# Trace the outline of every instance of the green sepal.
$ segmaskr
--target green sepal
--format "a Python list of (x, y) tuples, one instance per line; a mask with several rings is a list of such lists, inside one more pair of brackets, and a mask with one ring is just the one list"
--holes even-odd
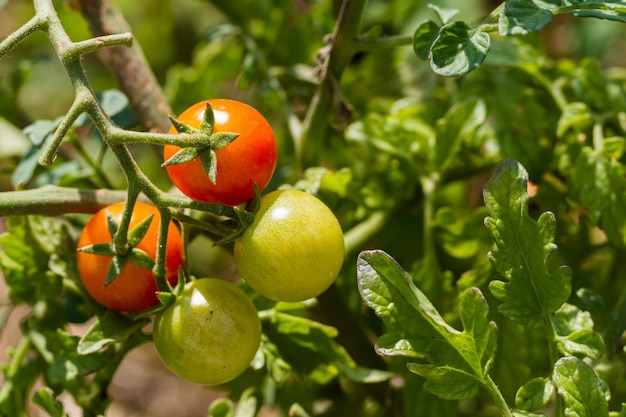
[(215, 150), (223, 148), (235, 141), (239, 137), (239, 133), (227, 132), (219, 132), (211, 135), (209, 139), (211, 145), (211, 149)]
[(178, 133), (196, 133), (198, 130), (195, 128), (172, 117), (173, 116), (168, 116), (171, 123)]
[(169, 159), (163, 162), (162, 167), (184, 164), (193, 161), (200, 153), (200, 149), (193, 147), (187, 147), (183, 148), (170, 157)]
[(208, 176), (212, 184), (216, 184), (217, 168), (217, 155), (213, 149), (208, 149), (200, 152), (200, 160), (204, 169)]
[(125, 256), (113, 256), (110, 263), (106, 278), (104, 284), (105, 287), (111, 284), (120, 274), (123, 270), (129, 258)]
[(133, 247), (130, 252), (128, 259), (134, 264), (140, 267), (145, 269), (150, 270), (154, 267), (155, 261), (144, 251), (135, 247)]
[(174, 293), (165, 291), (160, 291), (156, 294), (158, 299), (161, 304), (159, 310), (166, 308), (172, 305), (176, 299), (177, 297)]
[(106, 210), (107, 226), (110, 236), (113, 238), (117, 232), (119, 225), (118, 221), (117, 221), (109, 211), (110, 210)]
[(149, 228), (154, 217), (154, 214), (150, 214), (149, 216), (144, 219), (138, 224), (131, 229), (128, 234), (128, 242), (129, 246), (134, 247), (138, 245), (142, 241), (146, 234)]
[(97, 243), (79, 248), (78, 247), (78, 251), (90, 254), (98, 255), (103, 256), (115, 256), (115, 253), (113, 243)]
[(200, 125), (199, 131), (206, 134), (211, 135), (213, 134), (215, 123), (215, 119), (214, 112), (210, 103), (208, 101), (206, 104), (206, 109), (204, 113), (204, 116)]

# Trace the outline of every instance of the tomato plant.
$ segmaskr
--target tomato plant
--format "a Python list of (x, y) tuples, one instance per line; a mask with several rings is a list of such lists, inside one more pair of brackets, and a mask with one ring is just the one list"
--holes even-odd
[[(237, 140), (215, 151), (217, 170), (215, 182), (212, 181), (199, 157), (190, 162), (166, 167), (172, 181), (183, 193), (193, 199), (211, 203), (217, 202), (234, 206), (248, 201), (253, 198), (255, 184), (261, 192), (266, 187), (273, 175), (277, 161), (277, 147), (274, 133), (268, 122), (257, 110), (242, 102), (226, 99), (213, 99), (197, 103), (187, 109), (178, 116), (177, 120), (195, 128), (200, 128), (207, 108), (207, 103), (211, 105), (215, 120), (213, 133), (229, 132), (238, 134)], [(164, 160), (171, 158), (181, 148), (167, 144), (164, 148)], [(172, 127), (169, 133), (176, 133), (176, 128)]]
[[(314, 1), (179, 0), (174, 7), (158, 0), (71, 1), (33, 0), (31, 8), (16, 0), (0, 0), (0, 415), (150, 416), (401, 417), (505, 417), (626, 416), (626, 120), (626, 7), (623, 0)], [(86, 291), (77, 265), (93, 267), (105, 280), (96, 287), (106, 293), (120, 282), (140, 286), (139, 273), (148, 274), (161, 304), (138, 313), (101, 307)], [(120, 218), (104, 226), (106, 241), (75, 251), (87, 216), (121, 200), (128, 203)], [(168, 284), (169, 221), (179, 224), (186, 258), (179, 275), (198, 291)], [(131, 222), (132, 204), (145, 199), (160, 209), (155, 253), (139, 246), (148, 224)], [(247, 316), (248, 338), (229, 324)], [(128, 268), (134, 271), (131, 281), (122, 279)], [(178, 119), (168, 118), (195, 104)], [(143, 294), (133, 289), (118, 294)]]
[(202, 278), (188, 282), (177, 300), (157, 317), (154, 324), (153, 337), (156, 348), (163, 362), (175, 373), (181, 377), (196, 383), (213, 385), (222, 384), (235, 378), (245, 371), (258, 349), (261, 335), (261, 325), (255, 306), (244, 292), (228, 281), (212, 278)]
[(262, 197), (259, 209), (252, 223), (235, 243), (234, 254), (236, 265), (243, 279), (255, 290), (268, 298), (281, 301), (301, 301), (318, 296), (336, 280), (344, 260), (344, 242), (341, 227), (333, 213), (327, 206), (314, 196), (298, 190), (278, 190), (270, 193)]
[[(129, 312), (138, 312), (153, 307), (158, 303), (155, 277), (151, 270), (138, 265), (128, 260), (113, 281), (105, 285), (113, 257), (85, 252), (84, 248), (113, 241), (108, 223), (108, 214), (116, 222), (120, 221), (125, 203), (116, 203), (108, 206), (95, 213), (85, 226), (78, 240), (77, 266), (82, 283), (89, 294), (102, 305), (113, 310)], [(152, 215), (150, 224), (141, 240), (136, 244), (135, 248), (141, 250), (152, 259), (156, 257), (160, 215), (156, 207), (138, 201), (134, 207), (130, 221), (131, 229)], [(177, 228), (172, 222), (168, 228), (166, 267), (166, 277), (170, 285), (176, 285), (178, 278), (178, 270), (182, 265), (182, 240)]]

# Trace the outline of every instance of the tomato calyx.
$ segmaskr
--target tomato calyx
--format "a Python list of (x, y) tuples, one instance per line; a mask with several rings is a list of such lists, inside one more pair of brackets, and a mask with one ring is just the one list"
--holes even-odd
[(203, 167), (209, 178), (212, 183), (216, 185), (217, 169), (217, 155), (214, 150), (224, 148), (239, 137), (239, 133), (227, 132), (214, 132), (215, 124), (215, 116), (211, 104), (207, 102), (205, 112), (199, 128), (196, 128), (188, 124), (182, 122), (170, 116), (170, 121), (178, 133), (202, 133), (208, 136), (207, 145), (198, 147), (184, 147), (173, 155), (162, 164), (162, 167), (184, 164), (190, 162), (199, 157)]
[(104, 283), (105, 287), (111, 284), (122, 272), (128, 261), (142, 268), (149, 270), (153, 269), (155, 262), (145, 251), (136, 247), (143, 239), (147, 233), (154, 216), (153, 214), (149, 215), (134, 227), (128, 231), (127, 240), (127, 244), (122, 247), (115, 244), (115, 236), (118, 232), (119, 224), (111, 213), (107, 209), (106, 214), (108, 231), (113, 241), (109, 242), (97, 243), (79, 248), (78, 250), (85, 253), (103, 256), (111, 257), (111, 260)]

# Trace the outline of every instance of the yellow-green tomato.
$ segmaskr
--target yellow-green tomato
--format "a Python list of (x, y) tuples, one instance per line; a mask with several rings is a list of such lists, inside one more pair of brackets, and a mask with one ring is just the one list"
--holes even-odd
[(227, 281), (213, 278), (202, 278), (187, 283), (182, 293), (175, 302), (156, 318), (153, 331), (153, 339), (157, 350), (162, 360), (167, 367), (180, 377), (199, 384), (218, 385), (234, 379), (246, 370), (259, 347), (261, 335), (261, 325), (256, 308), (244, 292), (235, 285)]
[(259, 209), (252, 223), (235, 243), (234, 250), (235, 262), (242, 277), (255, 291), (264, 296), (277, 301), (301, 301), (320, 295), (336, 280), (344, 259), (344, 241), (341, 226), (331, 210), (317, 198), (305, 192), (294, 190), (281, 190), (272, 192), (262, 197)]

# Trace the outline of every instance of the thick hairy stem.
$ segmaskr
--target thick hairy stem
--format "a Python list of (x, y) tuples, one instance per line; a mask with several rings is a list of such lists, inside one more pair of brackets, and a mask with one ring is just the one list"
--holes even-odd
[[(170, 123), (167, 115), (173, 113), (138, 43), (134, 43), (132, 47), (128, 48), (117, 47), (102, 49), (99, 53), (100, 57), (117, 79), (121, 89), (128, 97), (131, 105), (140, 122), (147, 129), (154, 132), (164, 132), (169, 129)], [(92, 33), (97, 36), (108, 35), (130, 31), (130, 27), (117, 7), (112, 0), (79, 0), (82, 12), (89, 24)]]

